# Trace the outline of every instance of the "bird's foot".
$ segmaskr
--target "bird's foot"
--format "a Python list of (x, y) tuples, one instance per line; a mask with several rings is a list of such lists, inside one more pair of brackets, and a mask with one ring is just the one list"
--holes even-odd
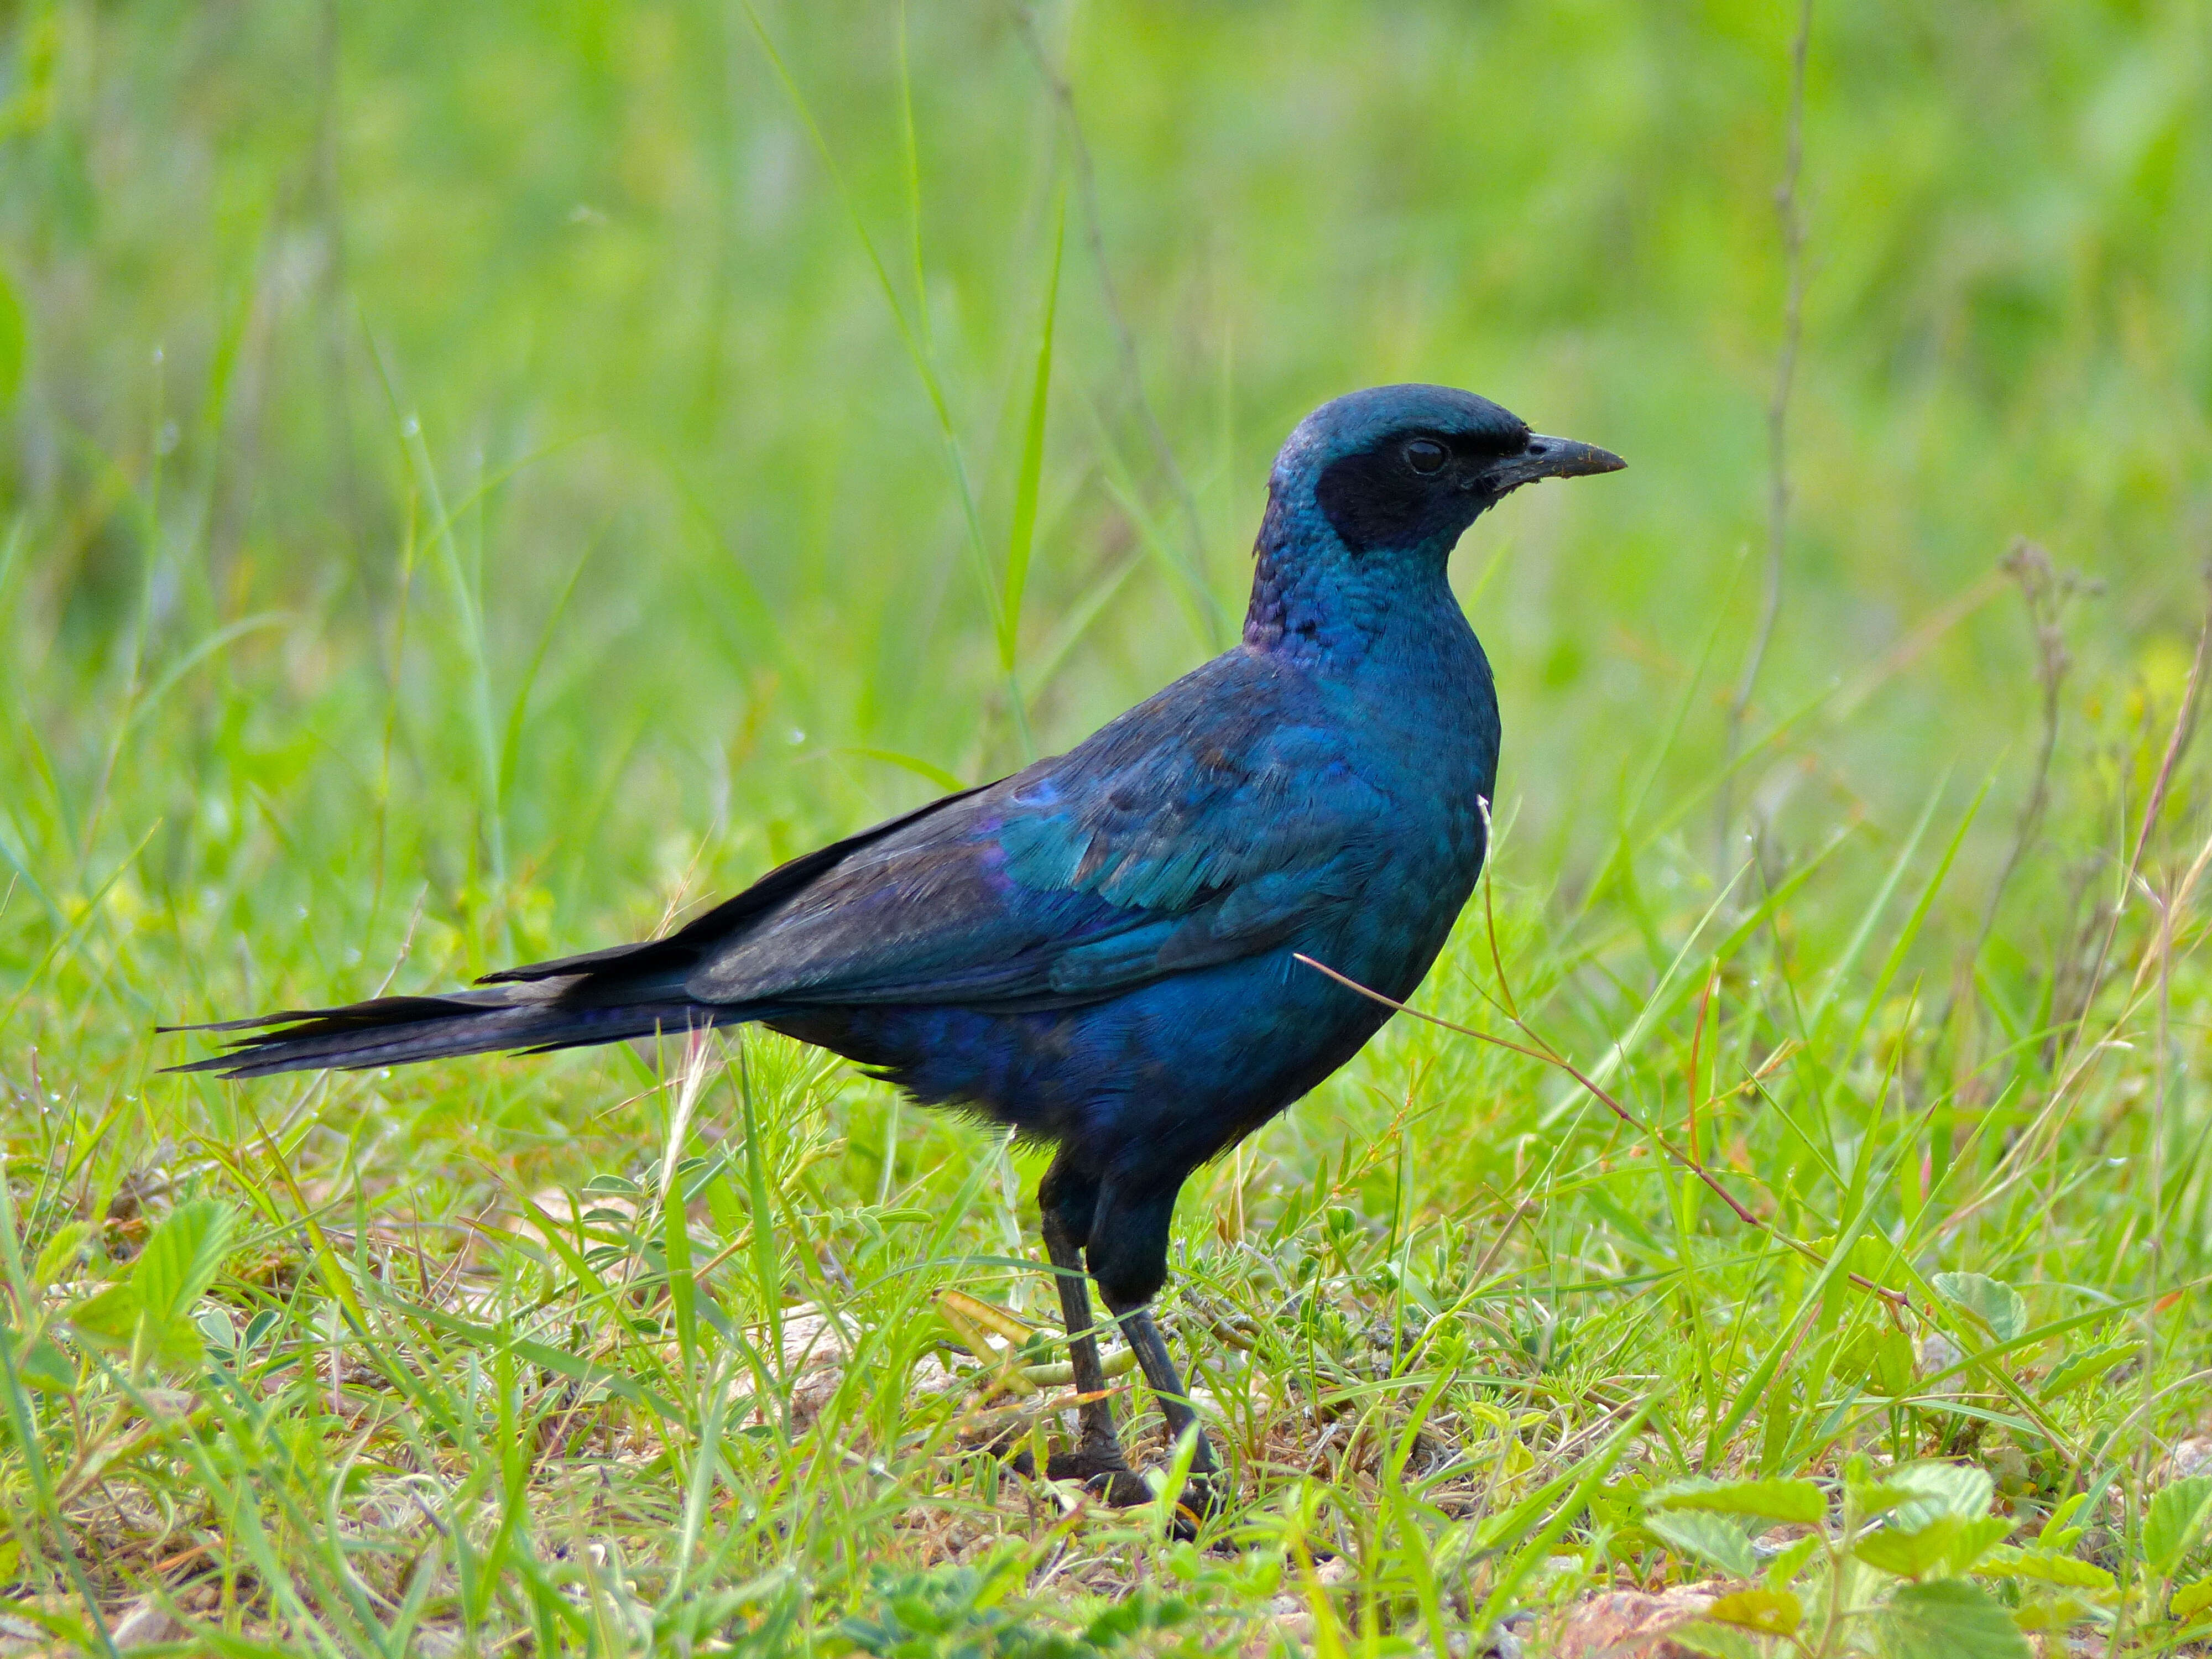
[(1079, 1481), (1112, 1507), (1128, 1508), (1151, 1502), (1155, 1494), (1141, 1476), (1129, 1468), (1118, 1447), (1080, 1446), (1072, 1450), (1055, 1451), (1048, 1457), (1046, 1478), (1055, 1480), (1070, 1480)]
[(1202, 1520), (1221, 1514), (1228, 1508), (1230, 1498), (1226, 1476), (1218, 1471), (1200, 1471), (1193, 1470), (1186, 1478), (1177, 1500), (1177, 1510), (1188, 1512), (1194, 1520)]
[[(1130, 1468), (1118, 1448), (1081, 1447), (1049, 1454), (1045, 1476), (1051, 1480), (1076, 1480), (1112, 1507), (1133, 1508), (1154, 1500), (1159, 1491), (1144, 1474)], [(1226, 1477), (1218, 1471), (1193, 1470), (1186, 1477), (1176, 1501), (1178, 1535), (1193, 1536), (1197, 1523), (1223, 1512), (1230, 1504)]]

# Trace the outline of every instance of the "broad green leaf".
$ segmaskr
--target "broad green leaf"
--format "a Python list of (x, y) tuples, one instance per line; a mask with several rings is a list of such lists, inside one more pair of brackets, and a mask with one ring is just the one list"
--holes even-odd
[(1911, 1493), (1913, 1501), (1899, 1506), (1890, 1524), (1899, 1530), (1911, 1531), (1946, 1515), (1964, 1520), (1978, 1518), (1988, 1513), (1994, 1496), (1994, 1481), (1989, 1472), (1976, 1466), (1930, 1461), (1898, 1466), (1887, 1473), (1884, 1484)]
[(1900, 1586), (1875, 1617), (1882, 1651), (1890, 1659), (2033, 1659), (2026, 1638), (2002, 1606), (1978, 1587), (1961, 1580), (1947, 1578)]
[(1883, 1572), (1904, 1578), (1919, 1578), (1948, 1564), (1961, 1524), (1956, 1518), (1947, 1516), (1909, 1532), (1884, 1528), (1862, 1535), (1853, 1541), (1851, 1553), (1856, 1559)]
[(2112, 1574), (2102, 1567), (2047, 1548), (1998, 1547), (1987, 1552), (1972, 1570), (1980, 1576), (2028, 1579), (2066, 1587), (2084, 1588), (2111, 1591), (2117, 1586)]
[(79, 1221), (69, 1223), (58, 1230), (40, 1253), (33, 1271), (33, 1284), (41, 1289), (62, 1279), (68, 1270), (76, 1265), (94, 1231), (90, 1223)]
[(1999, 1341), (2011, 1341), (2028, 1328), (2026, 1304), (2017, 1292), (2000, 1281), (1977, 1273), (1943, 1273), (1934, 1275), (1930, 1282), (1938, 1293), (1988, 1328)]
[(1883, 1571), (1906, 1577), (1923, 1577), (1940, 1569), (1942, 1577), (1954, 1577), (1966, 1571), (2013, 1529), (2014, 1522), (2003, 1517), (1989, 1516), (1970, 1518), (1945, 1514), (1912, 1529), (1893, 1524), (1856, 1540), (1852, 1553), (1856, 1558)]
[(1769, 1589), (1780, 1589), (1789, 1585), (1822, 1545), (1822, 1537), (1817, 1534), (1804, 1537), (1783, 1549), (1768, 1562), (1763, 1579)]
[(133, 1267), (131, 1280), (148, 1318), (159, 1323), (181, 1318), (212, 1283), (228, 1244), (236, 1218), (229, 1206), (217, 1200), (200, 1200), (180, 1205), (152, 1233)]
[(1757, 1575), (1757, 1565), (1747, 1535), (1740, 1525), (1720, 1516), (1692, 1510), (1650, 1513), (1644, 1522), (1646, 1528), (1675, 1550), (1717, 1567), (1737, 1578), (1752, 1578)]
[(2179, 1620), (2185, 1620), (2212, 1606), (2212, 1577), (2196, 1580), (2175, 1591), (2169, 1604), (2172, 1616)]
[(1863, 1330), (1845, 1346), (1836, 1362), (1839, 1374), (1862, 1378), (1869, 1392), (1893, 1398), (1911, 1392), (1914, 1385), (1913, 1353), (1911, 1340), (1899, 1330), (1887, 1328)]
[(2098, 1616), (2100, 1609), (2072, 1595), (2039, 1595), (2025, 1600), (2014, 1613), (2014, 1622), (2026, 1632), (2062, 1632), (2078, 1623)]
[(143, 1316), (141, 1339), (144, 1355), (163, 1369), (172, 1370), (195, 1370), (205, 1364), (207, 1342), (196, 1321), (182, 1316), (159, 1321), (148, 1315)]
[(2142, 1545), (2146, 1562), (2160, 1573), (2170, 1573), (2202, 1537), (2208, 1518), (2212, 1518), (2212, 1476), (2196, 1476), (2172, 1482), (2158, 1492), (2152, 1498), (2143, 1527)]
[(14, 1330), (0, 1327), (0, 1341), (9, 1342), (14, 1349), (14, 1365), (18, 1375), (30, 1387), (51, 1394), (67, 1395), (75, 1393), (78, 1382), (78, 1370), (50, 1339), (42, 1335), (26, 1343)]
[(1698, 1510), (1753, 1516), (1778, 1522), (1819, 1525), (1826, 1518), (1826, 1496), (1814, 1481), (1804, 1480), (1766, 1480), (1723, 1483), (1695, 1480), (1676, 1483), (1650, 1495), (1645, 1501), (1650, 1508), (1662, 1510)]
[(1771, 1635), (1788, 1635), (1796, 1631), (1803, 1620), (1802, 1607), (1797, 1597), (1789, 1592), (1765, 1589), (1749, 1589), (1721, 1596), (1705, 1611), (1705, 1619)]
[(1916, 1500), (1918, 1495), (1908, 1488), (1883, 1482), (1846, 1480), (1844, 1490), (1848, 1506), (1856, 1518), (1862, 1521), (1876, 1517)]
[(129, 1281), (110, 1285), (71, 1306), (66, 1318), (81, 1335), (98, 1346), (126, 1349), (131, 1344), (140, 1318), (141, 1303), (136, 1286)]
[(2118, 1344), (2094, 1349), (2067, 1359), (2051, 1371), (2039, 1389), (2039, 1397), (2047, 1402), (2099, 1380), (2138, 1349), (2136, 1344)]
[(201, 1200), (179, 1206), (153, 1232), (133, 1267), (131, 1282), (139, 1298), (142, 1324), (139, 1340), (145, 1353), (161, 1365), (173, 1370), (194, 1370), (204, 1363), (205, 1345), (202, 1333), (190, 1316), (192, 1306), (211, 1285), (228, 1247), (236, 1218), (229, 1206), (216, 1200)]
[(1961, 1522), (1952, 1558), (1954, 1575), (1963, 1575), (1972, 1570), (1991, 1550), (2001, 1546), (2017, 1523), (2011, 1519), (1997, 1514)]
[(234, 1224), (234, 1212), (217, 1200), (197, 1200), (179, 1206), (149, 1237), (127, 1280), (107, 1287), (70, 1309), (68, 1322), (94, 1346), (137, 1351), (166, 1366), (186, 1370), (201, 1364), (204, 1348), (200, 1331), (188, 1314), (212, 1282), (225, 1252)]

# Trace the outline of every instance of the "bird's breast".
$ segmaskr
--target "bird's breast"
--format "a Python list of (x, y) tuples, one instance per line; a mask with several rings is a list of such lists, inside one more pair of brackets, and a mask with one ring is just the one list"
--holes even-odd
[(1455, 608), (1450, 617), (1370, 663), (1369, 672), (1345, 688), (1341, 704), (1366, 781), (1389, 805), (1385, 822), (1375, 826), (1376, 854), (1358, 902), (1332, 921), (1329, 938), (1315, 940), (1334, 966), (1396, 998), (1411, 994), (1433, 962), (1474, 888), (1487, 850), (1489, 804), (1496, 782), (1500, 727), (1491, 673), (1479, 643)]

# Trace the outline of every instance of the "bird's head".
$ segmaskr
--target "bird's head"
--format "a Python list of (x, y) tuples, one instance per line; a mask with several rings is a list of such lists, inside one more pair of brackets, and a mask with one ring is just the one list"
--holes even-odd
[(1279, 453), (1270, 484), (1279, 506), (1300, 517), (1316, 512), (1354, 556), (1380, 550), (1445, 554), (1480, 513), (1520, 486), (1540, 480), (1613, 471), (1626, 465), (1618, 456), (1589, 444), (1534, 434), (1520, 418), (1488, 399), (1447, 386), (1413, 384), (1374, 387), (1339, 397), (1302, 421)]

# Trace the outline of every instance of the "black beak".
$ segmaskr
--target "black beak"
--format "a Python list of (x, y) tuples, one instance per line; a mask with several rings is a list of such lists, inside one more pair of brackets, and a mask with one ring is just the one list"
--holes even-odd
[(1532, 434), (1523, 452), (1492, 465), (1470, 481), (1472, 486), (1498, 496), (1524, 484), (1551, 477), (1570, 477), (1605, 473), (1624, 469), (1626, 462), (1609, 451), (1575, 441)]

